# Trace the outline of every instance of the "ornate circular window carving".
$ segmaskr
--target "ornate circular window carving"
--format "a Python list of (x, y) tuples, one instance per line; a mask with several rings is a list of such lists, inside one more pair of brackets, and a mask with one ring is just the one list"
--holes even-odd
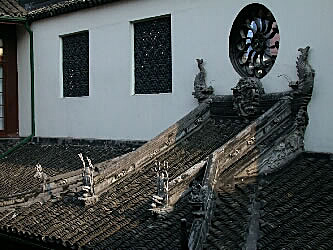
[(253, 77), (262, 78), (270, 71), (276, 59), (279, 47), (279, 43), (280, 39), (278, 27), (275, 19), (271, 12), (264, 6), (260, 4), (251, 4), (242, 9), (233, 23), (229, 38), (229, 55), (234, 68), (243, 77)]

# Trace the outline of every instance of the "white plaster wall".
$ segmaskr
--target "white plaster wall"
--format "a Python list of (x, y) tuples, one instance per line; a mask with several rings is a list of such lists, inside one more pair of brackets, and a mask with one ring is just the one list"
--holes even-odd
[(17, 25), (17, 47), (18, 79), (18, 95), (19, 104), (18, 102), (19, 116), (19, 135), (23, 137), (31, 135), (31, 84), (30, 80), (31, 76), (30, 71), (30, 61), (29, 52), (30, 50), (29, 35), (23, 26)]
[[(33, 23), (32, 28), (34, 32), (35, 44), (36, 108), (36, 136), (54, 137), (108, 138), (115, 139), (150, 139), (188, 112), (197, 105), (191, 94), (193, 87), (193, 80), (197, 70), (195, 58), (204, 58), (206, 62), (207, 80), (214, 86), (216, 94), (231, 94), (231, 89), (237, 82), (239, 77), (230, 63), (228, 41), (232, 23), (241, 9), (253, 1), (247, 0), (181, 0), (132, 0), (124, 1), (41, 20)], [(329, 52), (332, 35), (330, 12), (333, 8), (333, 2), (329, 0), (297, 0), (289, 1), (264, 0), (255, 2), (261, 3), (271, 10), (278, 23), (281, 37), (279, 53), (275, 64), (270, 73), (262, 79), (266, 92), (274, 92), (288, 89), (288, 84), (284, 78), (277, 78), (282, 73), (296, 80), (295, 63), (299, 47), (312, 46), (310, 61), (316, 71), (316, 79), (313, 100), (310, 105), (310, 124), (306, 134), (306, 149), (318, 151), (333, 151), (333, 135), (329, 134), (333, 123), (331, 110), (326, 108), (332, 105), (331, 96)], [(172, 15), (172, 49), (173, 71), (173, 94), (147, 95), (130, 95), (133, 87), (132, 76), (132, 51), (131, 40), (132, 32), (130, 22), (142, 18), (168, 14)], [(76, 32), (89, 29), (90, 43), (90, 96), (78, 98), (61, 98), (60, 43), (59, 35)]]

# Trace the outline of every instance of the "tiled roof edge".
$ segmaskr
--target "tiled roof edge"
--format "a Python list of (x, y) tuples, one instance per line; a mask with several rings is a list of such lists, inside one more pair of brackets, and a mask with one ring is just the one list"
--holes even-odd
[(28, 12), (20, 5), (14, 0), (7, 0), (5, 1), (1, 1), (0, 6), (0, 18), (3, 19), (20, 18), (24, 18), (27, 14)]
[(72, 244), (68, 241), (65, 241), (61, 239), (54, 237), (43, 236), (38, 234), (28, 232), (28, 231), (19, 230), (18, 228), (10, 226), (1, 226), (0, 229), (0, 234), (6, 235), (7, 237), (12, 238), (12, 237), (17, 238), (24, 241), (26, 239), (30, 246), (31, 245), (36, 245), (40, 247), (42, 246), (63, 247), (73, 249), (79, 249), (79, 246), (76, 244)]
[(32, 141), (32, 142), (40, 144), (53, 145), (68, 145), (66, 144), (75, 145), (92, 145), (96, 146), (115, 145), (139, 146), (141, 146), (147, 142), (148, 141), (142, 140), (124, 140), (104, 139), (82, 138), (57, 137), (34, 137)]
[(120, 0), (68, 0), (62, 2), (43, 7), (31, 11), (27, 14), (28, 19), (32, 21), (50, 17), (59, 15), (72, 12), (97, 6), (104, 4), (111, 3)]

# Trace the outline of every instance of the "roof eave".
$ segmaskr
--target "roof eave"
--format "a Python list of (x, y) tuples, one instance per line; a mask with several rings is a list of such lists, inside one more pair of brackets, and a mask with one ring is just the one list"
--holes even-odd
[(85, 9), (93, 8), (99, 6), (115, 2), (120, 0), (79, 0), (75, 1), (66, 1), (58, 3), (48, 6), (41, 7), (41, 8), (29, 11), (27, 15), (27, 19), (31, 21), (36, 21), (42, 19), (48, 18), (61, 15), (78, 11)]
[(0, 16), (0, 23), (25, 23), (27, 20), (27, 18), (23, 17), (18, 17), (4, 16)]

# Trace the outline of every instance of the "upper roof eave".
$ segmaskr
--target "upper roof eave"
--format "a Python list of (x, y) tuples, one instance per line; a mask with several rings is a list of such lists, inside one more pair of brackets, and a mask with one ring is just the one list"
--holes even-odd
[(4, 16), (0, 16), (0, 23), (24, 23), (28, 20), (27, 19), (26, 17), (18, 17)]
[(3, 0), (1, 1), (0, 2), (0, 19), (1, 21), (12, 22), (21, 22), (26, 20), (27, 11), (14, 0)]
[(67, 0), (47, 6), (42, 7), (34, 10), (29, 11), (27, 15), (28, 19), (32, 21), (51, 17), (80, 10), (89, 8), (104, 4), (111, 3), (111, 2), (120, 1), (118, 0)]

